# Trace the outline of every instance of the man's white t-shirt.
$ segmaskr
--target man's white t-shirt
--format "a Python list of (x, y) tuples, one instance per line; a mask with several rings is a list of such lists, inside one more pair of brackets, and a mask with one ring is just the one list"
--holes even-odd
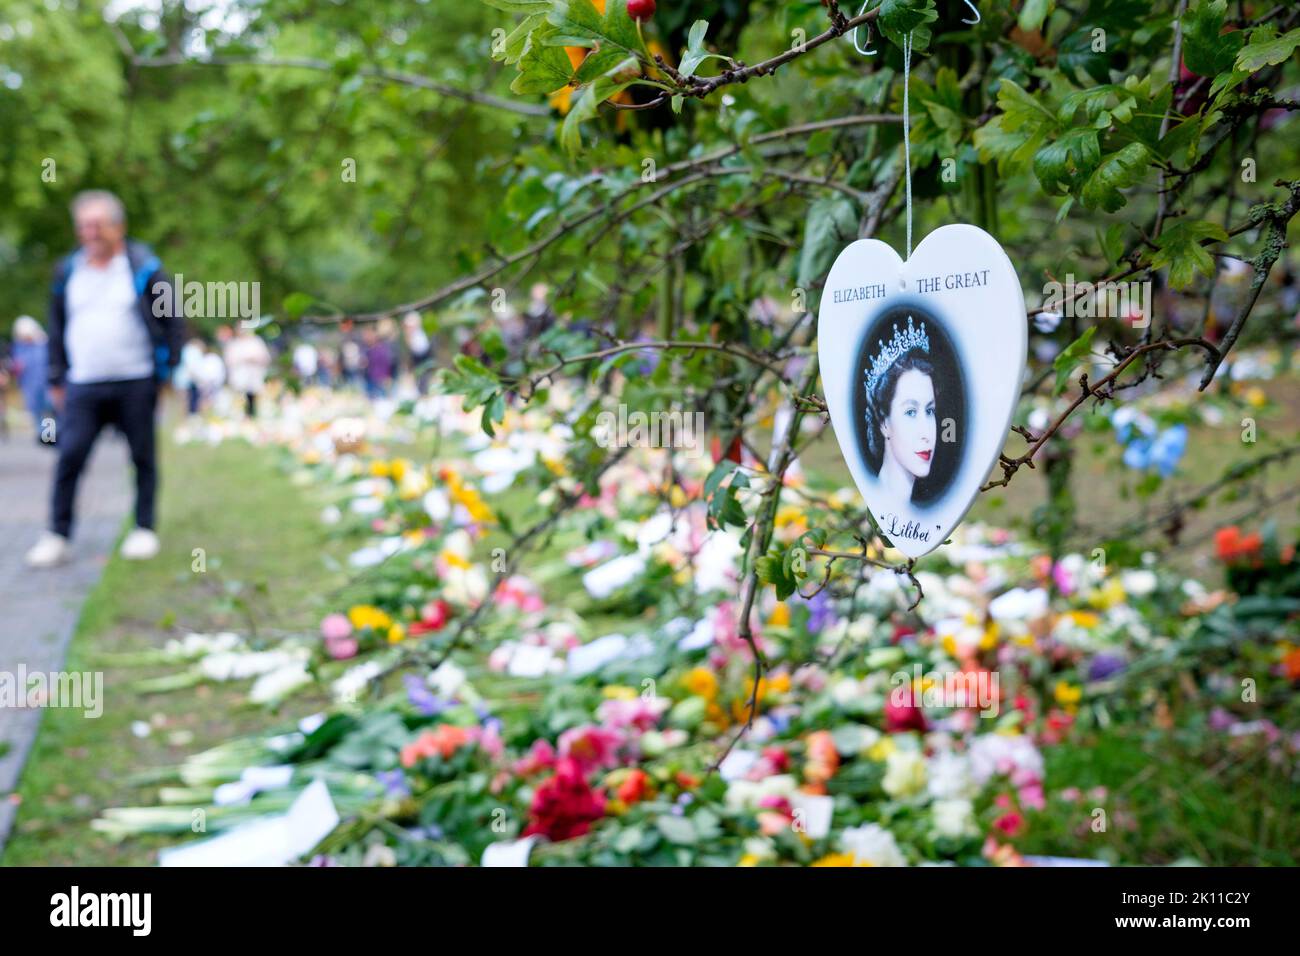
[(149, 333), (137, 310), (137, 298), (129, 262), (125, 253), (115, 256), (104, 268), (97, 268), (82, 260), (75, 265), (68, 282), (65, 303), (66, 313), (65, 346), (68, 362), (68, 381), (75, 384), (150, 378), (154, 375), (153, 348)]

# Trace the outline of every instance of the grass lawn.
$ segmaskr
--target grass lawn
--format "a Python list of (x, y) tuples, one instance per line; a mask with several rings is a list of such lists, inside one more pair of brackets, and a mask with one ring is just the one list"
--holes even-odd
[[(329, 572), (323, 556), (346, 550), (344, 542), (328, 538), (314, 491), (292, 487), (275, 454), (235, 441), (216, 446), (177, 446), (166, 440), (163, 451), (159, 530), (164, 550), (156, 560), (137, 565), (113, 556), (85, 605), (69, 651), (69, 670), (103, 670), (105, 707), (101, 719), (89, 720), (70, 708), (46, 711), (20, 783), (17, 821), (2, 858), (5, 865), (124, 865), (153, 863), (157, 839), (113, 844), (88, 826), (103, 807), (153, 802), (151, 789), (131, 785), (129, 775), (148, 768), (175, 764), (186, 756), (244, 731), (253, 731), (275, 720), (267, 711), (247, 704), (241, 694), (249, 684), (199, 686), (193, 690), (145, 696), (132, 691), (134, 681), (175, 671), (170, 667), (114, 666), (112, 656), (151, 648), (190, 631), (249, 630), (252, 623), (263, 633), (314, 627), (324, 612), (325, 594), (341, 582), (340, 572)], [(320, 702), (295, 696), (288, 705), (295, 715), (318, 709)], [(207, 573), (191, 571), (196, 547), (206, 552)]]

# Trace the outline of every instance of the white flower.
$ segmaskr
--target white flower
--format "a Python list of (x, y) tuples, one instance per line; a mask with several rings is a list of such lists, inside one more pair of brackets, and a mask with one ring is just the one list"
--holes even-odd
[(896, 799), (903, 799), (917, 795), (925, 790), (927, 773), (924, 755), (916, 751), (896, 749), (887, 756), (885, 773), (882, 783), (883, 788), (887, 794)]
[(985, 734), (975, 737), (971, 743), (969, 752), (974, 779), (982, 786), (993, 775), (1008, 773), (1015, 769), (1027, 770), (1039, 778), (1043, 775), (1043, 758), (1030, 739), (1023, 735)]
[(464, 670), (451, 661), (445, 661), (429, 675), (426, 683), (437, 692), (438, 696), (449, 699), (457, 696), (467, 683), (467, 676)]
[(877, 823), (870, 823), (857, 827), (844, 830), (840, 838), (842, 850), (853, 855), (856, 864), (883, 867), (908, 865), (892, 833)]
[(1121, 583), (1128, 595), (1136, 597), (1142, 597), (1153, 593), (1157, 586), (1157, 578), (1154, 572), (1147, 570), (1128, 570), (1121, 573)]
[(262, 675), (254, 683), (249, 693), (249, 699), (255, 703), (266, 703), (280, 700), (298, 687), (312, 682), (312, 678), (302, 661), (295, 661), (280, 668)]
[(941, 837), (961, 838), (976, 832), (973, 805), (969, 799), (945, 799), (935, 801), (931, 808), (935, 835)]
[(1030, 589), (1014, 588), (989, 602), (988, 612), (997, 622), (1028, 620), (1041, 616), (1048, 611), (1048, 594), (1043, 588)]
[(434, 522), (444, 522), (449, 516), (451, 511), (449, 498), (441, 488), (434, 488), (427, 492), (422, 499), (422, 504), (425, 511)]
[(767, 797), (783, 797), (792, 801), (797, 792), (797, 784), (794, 776), (787, 774), (780, 774), (767, 777), (757, 782), (739, 779), (730, 782), (725, 797), (726, 806), (733, 811), (757, 808), (761, 800)]
[(369, 661), (352, 667), (333, 683), (332, 688), (336, 700), (345, 703), (354, 703), (360, 694), (372, 680), (380, 674), (382, 670), (381, 665), (375, 661)]
[(976, 789), (972, 775), (970, 760), (965, 755), (948, 752), (940, 752), (931, 759), (928, 766), (929, 774), (927, 788), (931, 796), (939, 800), (943, 800), (973, 796)]
[(614, 559), (587, 572), (582, 578), (584, 586), (591, 596), (598, 599), (607, 598), (620, 588), (632, 581), (645, 570), (646, 561), (641, 554), (629, 554)]

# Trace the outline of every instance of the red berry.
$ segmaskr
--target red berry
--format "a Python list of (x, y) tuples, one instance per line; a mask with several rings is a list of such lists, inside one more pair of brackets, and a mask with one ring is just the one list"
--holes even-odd
[(654, 16), (656, 9), (656, 4), (655, 0), (628, 0), (627, 5), (627, 13), (635, 20), (647, 20)]

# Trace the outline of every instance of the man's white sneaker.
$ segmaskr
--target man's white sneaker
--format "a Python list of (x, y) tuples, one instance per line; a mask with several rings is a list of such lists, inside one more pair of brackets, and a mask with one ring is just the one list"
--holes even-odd
[(71, 549), (67, 538), (47, 530), (32, 548), (26, 553), (26, 562), (29, 567), (36, 568), (51, 568), (63, 563), (69, 559), (71, 554)]
[(137, 527), (130, 532), (124, 540), (120, 550), (122, 557), (129, 560), (148, 560), (159, 554), (160, 546), (158, 536), (151, 530)]

